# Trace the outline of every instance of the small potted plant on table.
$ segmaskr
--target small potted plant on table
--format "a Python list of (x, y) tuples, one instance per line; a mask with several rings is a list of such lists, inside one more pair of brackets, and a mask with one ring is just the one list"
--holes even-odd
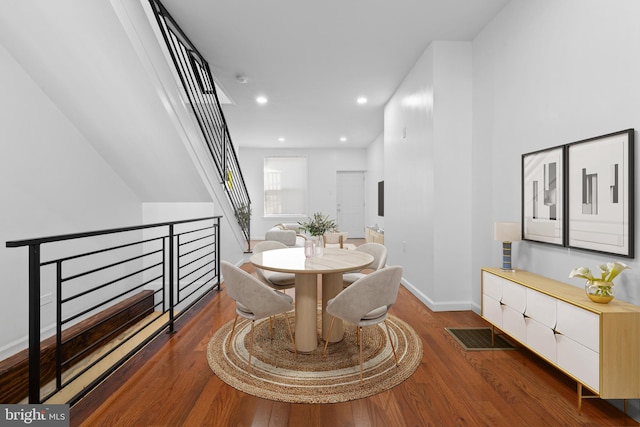
[(300, 230), (308, 233), (312, 236), (318, 238), (318, 248), (323, 248), (324, 246), (322, 239), (327, 232), (336, 231), (337, 229), (337, 223), (327, 215), (324, 215), (319, 212), (315, 212), (307, 222), (299, 222), (300, 226)]

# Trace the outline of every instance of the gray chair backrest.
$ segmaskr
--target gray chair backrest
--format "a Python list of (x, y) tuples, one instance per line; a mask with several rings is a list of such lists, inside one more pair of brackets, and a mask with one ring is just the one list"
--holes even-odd
[(366, 275), (356, 281), (341, 292), (328, 303), (327, 310), (330, 314), (335, 315), (351, 323), (357, 324), (362, 319), (364, 315), (377, 308), (385, 306), (389, 309), (396, 302), (403, 270), (401, 266), (389, 266)]
[(387, 248), (383, 245), (378, 243), (370, 242), (356, 247), (356, 250), (364, 252), (369, 254), (374, 257), (374, 261), (366, 267), (371, 269), (378, 270), (382, 269), (386, 265), (387, 257)]
[(287, 248), (288, 246), (281, 242), (277, 241), (261, 241), (256, 244), (253, 248), (253, 252), (256, 253), (260, 253), (265, 251), (278, 249)]
[(293, 309), (293, 305), (289, 302), (280, 296), (271, 288), (250, 274), (236, 266), (224, 260), (221, 263), (221, 270), (223, 277), (225, 290), (230, 297), (235, 301), (239, 302), (246, 307), (259, 319), (282, 313)]

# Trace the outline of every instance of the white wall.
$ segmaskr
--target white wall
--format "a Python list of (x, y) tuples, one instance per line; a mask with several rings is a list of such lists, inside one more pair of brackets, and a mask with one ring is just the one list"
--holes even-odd
[[(0, 285), (0, 325), (14, 325), (0, 330), (0, 359), (25, 346), (28, 322), (27, 291), (27, 269), (28, 253), (26, 248), (5, 248), (6, 241), (138, 224), (142, 218), (141, 205), (137, 196), (113, 171), (94, 150), (82, 135), (29, 77), (0, 44), (0, 66), (4, 72), (0, 83), (0, 127), (2, 134), (2, 154), (0, 158), (0, 242), (0, 270), (2, 274)], [(43, 312), (43, 324), (51, 319), (52, 304), (47, 304)]]
[[(481, 209), (475, 210), (474, 237), (474, 271), (485, 265), (500, 265), (500, 243), (491, 241), (492, 222), (500, 220), (521, 220), (521, 155), (530, 152), (630, 128), (640, 129), (640, 105), (637, 98), (640, 93), (640, 28), (636, 19), (640, 14), (640, 2), (632, 0), (599, 1), (569, 0), (538, 0), (534, 2), (514, 0), (496, 17), (474, 41), (474, 195)], [(514, 246), (514, 266), (580, 287), (584, 286), (583, 281), (567, 278), (571, 269), (580, 265), (596, 270), (598, 264), (620, 258), (613, 255), (604, 255), (532, 242), (516, 242)], [(625, 260), (633, 268), (615, 280), (617, 297), (640, 305), (640, 263), (635, 260)], [(475, 298), (479, 296), (479, 276), (474, 276)], [(635, 188), (639, 188), (640, 174), (636, 173)]]
[(384, 216), (378, 216), (378, 194), (377, 183), (384, 180), (384, 135), (380, 134), (375, 140), (370, 143), (366, 150), (366, 157), (367, 171), (365, 177), (365, 226), (376, 226), (384, 228)]
[[(482, 265), (500, 265), (500, 243), (491, 241), (493, 221), (521, 219), (521, 155), (530, 152), (630, 128), (640, 129), (640, 54), (640, 27), (637, 22), (640, 11), (640, 2), (633, 0), (600, 1), (596, 0), (512, 0), (474, 41), (474, 128), (474, 197), (473, 269), (477, 272)], [(597, 270), (597, 265), (620, 257), (531, 242), (516, 242), (514, 246), (514, 266), (579, 287), (584, 286), (584, 281), (567, 278), (573, 267), (584, 266)], [(640, 261), (624, 259), (633, 268), (615, 279), (616, 297), (640, 305)], [(636, 419), (640, 419), (638, 400), (631, 400), (627, 412)], [(474, 279), (474, 300), (479, 301), (480, 280), (478, 274)], [(640, 180), (637, 170), (638, 157), (636, 153), (636, 195)], [(638, 226), (634, 240), (639, 241)], [(620, 408), (622, 401), (612, 401)]]
[(336, 198), (337, 190), (336, 171), (365, 171), (367, 166), (365, 149), (343, 149), (339, 150), (331, 149), (262, 149), (241, 147), (238, 152), (239, 161), (252, 203), (251, 233), (252, 239), (263, 240), (265, 232), (274, 225), (279, 223), (304, 221), (308, 217), (264, 217), (263, 188), (263, 163), (265, 157), (275, 156), (306, 157), (308, 162), (308, 215), (319, 211), (336, 219)]
[(385, 108), (384, 125), (385, 227), (385, 244), (389, 251), (389, 264), (401, 264), (404, 268), (405, 284), (426, 304), (434, 310), (468, 309), (471, 304), (471, 249), (468, 243), (472, 225), (471, 206), (471, 44), (467, 42), (435, 42), (430, 45), (407, 75)]

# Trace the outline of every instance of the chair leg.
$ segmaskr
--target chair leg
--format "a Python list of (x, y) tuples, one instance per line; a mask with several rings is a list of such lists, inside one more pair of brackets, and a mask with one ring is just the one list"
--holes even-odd
[(325, 341), (325, 345), (322, 353), (322, 357), (324, 358), (326, 354), (327, 346), (328, 346), (329, 338), (331, 335), (334, 324), (336, 318), (334, 316), (331, 321), (327, 336), (327, 340)]
[(363, 343), (362, 336), (362, 327), (358, 326), (358, 330), (359, 350), (360, 372), (360, 383), (364, 382), (363, 381), (363, 356), (362, 347)]
[(273, 318), (271, 315), (269, 318), (270, 337), (271, 340), (273, 340)]
[(254, 322), (252, 319), (251, 324), (251, 328), (250, 335), (251, 333), (250, 341), (249, 360), (248, 371), (247, 369), (249, 375), (250, 374), (252, 365), (251, 366), (252, 360), (253, 347), (254, 329)]
[(292, 331), (289, 320), (288, 313), (285, 312), (284, 314), (286, 318), (286, 321), (290, 337), (294, 351), (295, 354), (297, 354), (297, 350), (295, 342)]
[(229, 336), (229, 340), (227, 344), (226, 352), (228, 352), (230, 348), (231, 342), (233, 338), (234, 333), (238, 317), (236, 314), (233, 325), (230, 337)]
[(384, 322), (386, 327), (389, 340), (389, 341), (391, 345), (395, 360), (396, 366), (399, 366), (397, 355), (395, 349), (390, 333), (389, 327), (387, 322), (385, 318)]

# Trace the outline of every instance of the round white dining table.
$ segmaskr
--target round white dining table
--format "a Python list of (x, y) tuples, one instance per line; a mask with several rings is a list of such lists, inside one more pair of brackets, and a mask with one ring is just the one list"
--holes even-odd
[(310, 352), (316, 349), (318, 342), (317, 319), (317, 276), (321, 274), (322, 298), (322, 338), (331, 342), (336, 342), (342, 340), (344, 331), (342, 321), (336, 320), (331, 337), (327, 337), (329, 326), (331, 321), (330, 316), (326, 312), (327, 301), (336, 296), (343, 288), (342, 273), (362, 269), (373, 262), (373, 257), (369, 254), (359, 251), (334, 248), (324, 248), (324, 254), (306, 258), (302, 247), (271, 250), (255, 254), (250, 257), (250, 262), (255, 266), (262, 269), (295, 274), (295, 338), (297, 351)]

